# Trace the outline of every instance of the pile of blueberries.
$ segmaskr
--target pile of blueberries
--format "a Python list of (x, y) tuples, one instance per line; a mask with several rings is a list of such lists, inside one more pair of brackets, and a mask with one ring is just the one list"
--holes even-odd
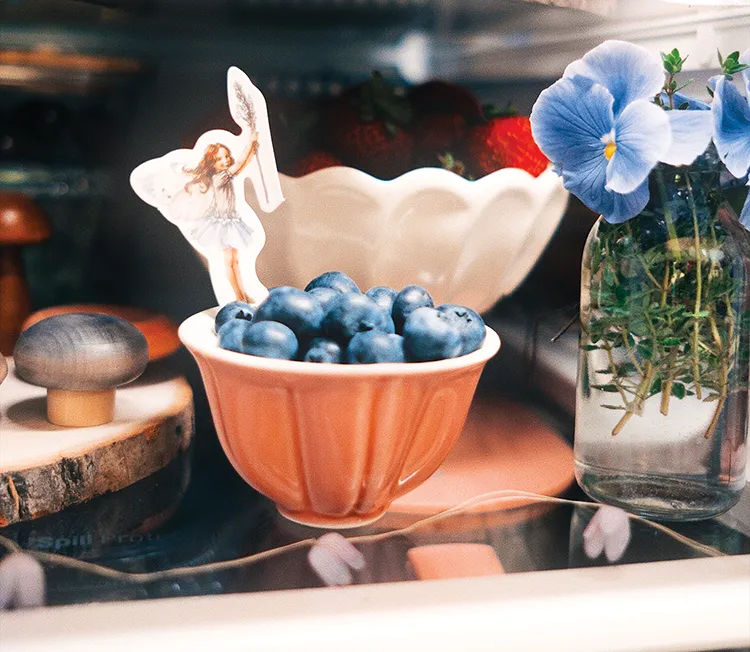
[(220, 309), (215, 320), (215, 327), (221, 348), (255, 356), (323, 363), (344, 363), (355, 364), (430, 361), (457, 357), (481, 348), (485, 335), (484, 322), (479, 314), (466, 307), (447, 304), (436, 307), (430, 294), (417, 284), (408, 286), (399, 291), (380, 285), (362, 293), (351, 278), (340, 272), (327, 272), (312, 280), (303, 291), (293, 287), (281, 286), (270, 290), (268, 297), (257, 307), (238, 301), (227, 304)]

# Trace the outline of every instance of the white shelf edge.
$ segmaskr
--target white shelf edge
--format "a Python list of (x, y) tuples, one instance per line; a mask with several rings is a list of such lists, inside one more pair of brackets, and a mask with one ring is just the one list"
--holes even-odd
[(3, 652), (84, 652), (179, 649), (183, 652), (218, 650), (222, 652), (304, 650), (379, 652), (383, 651), (498, 649), (534, 651), (565, 650), (580, 652), (647, 652), (744, 647), (750, 645), (750, 590), (750, 555), (591, 568), (511, 574), (492, 577), (382, 584), (334, 589), (318, 589), (71, 606), (6, 613), (2, 619)]

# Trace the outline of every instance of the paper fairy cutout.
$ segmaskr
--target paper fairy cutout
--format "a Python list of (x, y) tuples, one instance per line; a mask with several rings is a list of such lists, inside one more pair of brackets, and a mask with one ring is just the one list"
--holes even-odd
[(147, 203), (157, 208), (167, 219), (178, 227), (184, 236), (207, 262), (214, 292), (219, 305), (238, 299), (258, 304), (265, 298), (268, 292), (257, 276), (255, 265), (257, 257), (265, 243), (265, 233), (259, 218), (244, 199), (246, 186), (252, 186), (260, 206), (265, 212), (272, 212), (284, 201), (274, 155), (265, 100), (262, 94), (240, 69), (231, 67), (227, 79), (229, 106), (232, 117), (241, 129), (239, 136), (223, 130), (212, 130), (202, 135), (192, 149), (175, 150), (159, 158), (144, 162), (131, 173), (130, 182), (136, 194)]

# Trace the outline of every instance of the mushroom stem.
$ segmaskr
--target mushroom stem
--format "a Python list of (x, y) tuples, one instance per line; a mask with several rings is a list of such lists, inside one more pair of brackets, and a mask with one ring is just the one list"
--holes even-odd
[(25, 278), (20, 247), (16, 246), (0, 246), (0, 310), (0, 355), (11, 355), (16, 341), (21, 331), (23, 323), (30, 311), (30, 301), (28, 285)]
[(74, 427), (85, 427), (105, 424), (110, 422), (114, 419), (115, 393), (115, 388), (96, 391), (75, 391), (49, 388), (47, 392), (47, 417), (50, 422), (56, 425)]

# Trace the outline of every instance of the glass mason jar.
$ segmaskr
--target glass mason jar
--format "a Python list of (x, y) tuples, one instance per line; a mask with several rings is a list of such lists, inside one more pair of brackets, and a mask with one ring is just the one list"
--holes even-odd
[(652, 518), (668, 520), (697, 520), (719, 514), (737, 502), (744, 487), (748, 417), (748, 266), (749, 237), (721, 193), (719, 179), (720, 164), (712, 148), (689, 167), (658, 166), (650, 176), (651, 203), (636, 217), (622, 224), (610, 224), (600, 219), (589, 234), (582, 261), (581, 324), (575, 431), (575, 470), (579, 485), (592, 498)]

